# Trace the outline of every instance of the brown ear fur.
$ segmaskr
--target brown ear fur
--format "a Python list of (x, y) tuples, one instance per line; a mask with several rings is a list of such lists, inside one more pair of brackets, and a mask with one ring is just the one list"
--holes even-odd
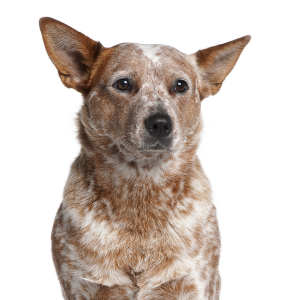
[(71, 88), (81, 92), (87, 89), (89, 84), (90, 74), (93, 64), (98, 54), (103, 47), (100, 43), (93, 40), (63, 23), (49, 17), (45, 17), (40, 19), (39, 23), (45, 47), (49, 57), (56, 67), (58, 71), (61, 80), (66, 87)]
[(201, 95), (202, 99), (215, 94), (219, 91), (223, 82), (226, 77), (231, 71), (235, 65), (241, 53), (245, 46), (250, 42), (251, 36), (248, 35), (238, 39), (231, 41), (227, 43), (212, 47), (202, 50), (200, 50), (192, 55), (196, 58), (197, 65), (200, 70), (200, 74), (203, 85)]

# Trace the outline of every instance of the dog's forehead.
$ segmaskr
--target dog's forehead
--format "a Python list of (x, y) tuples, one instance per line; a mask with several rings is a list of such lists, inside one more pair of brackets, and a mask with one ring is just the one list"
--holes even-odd
[(152, 63), (152, 65), (157, 66), (171, 65), (173, 66), (185, 64), (190, 65), (189, 60), (187, 55), (174, 48), (170, 46), (158, 44), (140, 44), (128, 43), (124, 43), (118, 45), (114, 47), (114, 60), (118, 60), (121, 62), (127, 62), (135, 64)]
[(190, 60), (188, 55), (170, 46), (157, 44), (145, 44), (123, 43), (108, 49), (109, 53), (109, 59), (107, 67), (105, 71), (105, 76), (108, 78), (112, 78), (128, 74), (136, 74), (141, 79), (146, 80), (146, 78), (153, 80), (154, 78), (158, 78), (161, 80), (179, 77), (185, 78), (188, 80), (194, 81), (197, 76), (193, 64)]

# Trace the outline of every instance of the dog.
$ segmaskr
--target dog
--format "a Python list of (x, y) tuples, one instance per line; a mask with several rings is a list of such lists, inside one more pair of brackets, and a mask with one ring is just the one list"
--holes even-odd
[(219, 300), (220, 280), (218, 268), (220, 252), (220, 238), (215, 207), (212, 202), (210, 185), (196, 155), (202, 124), (200, 110), (203, 99), (218, 92), (224, 80), (234, 67), (242, 51), (250, 40), (250, 35), (187, 55), (170, 46), (124, 43), (108, 48), (55, 19), (45, 17), (40, 19), (40, 28), (47, 53), (56, 68), (63, 84), (81, 93), (83, 97), (83, 104), (77, 118), (78, 136), (81, 146), (80, 153), (73, 163), (65, 186), (63, 199), (55, 219), (52, 234), (52, 255), (64, 298), (68, 300), (130, 299), (149, 300), (153, 299), (210, 300)]

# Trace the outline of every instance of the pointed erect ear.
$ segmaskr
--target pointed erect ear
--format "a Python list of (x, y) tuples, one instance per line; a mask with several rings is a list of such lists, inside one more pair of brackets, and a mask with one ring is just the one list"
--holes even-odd
[(227, 43), (201, 50), (191, 55), (192, 59), (196, 61), (197, 67), (201, 80), (201, 98), (203, 99), (209, 96), (217, 93), (220, 89), (223, 82), (226, 77), (231, 71), (235, 65), (241, 53), (244, 48), (249, 42), (251, 38), (250, 36), (244, 36), (244, 37), (237, 39)]
[(81, 92), (88, 89), (91, 70), (94, 63), (100, 51), (103, 47), (100, 43), (93, 40), (68, 26), (52, 18), (45, 17), (40, 19), (40, 28), (47, 53), (57, 69), (61, 80), (66, 87), (71, 88)]

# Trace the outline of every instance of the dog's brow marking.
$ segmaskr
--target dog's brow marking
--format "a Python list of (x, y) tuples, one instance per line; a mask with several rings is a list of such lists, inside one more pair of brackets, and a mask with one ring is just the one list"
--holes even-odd
[(150, 59), (153, 63), (157, 63), (159, 60), (159, 58), (156, 53), (157, 53), (157, 50), (162, 46), (160, 45), (148, 45), (138, 44), (139, 47), (143, 50), (143, 54)]

